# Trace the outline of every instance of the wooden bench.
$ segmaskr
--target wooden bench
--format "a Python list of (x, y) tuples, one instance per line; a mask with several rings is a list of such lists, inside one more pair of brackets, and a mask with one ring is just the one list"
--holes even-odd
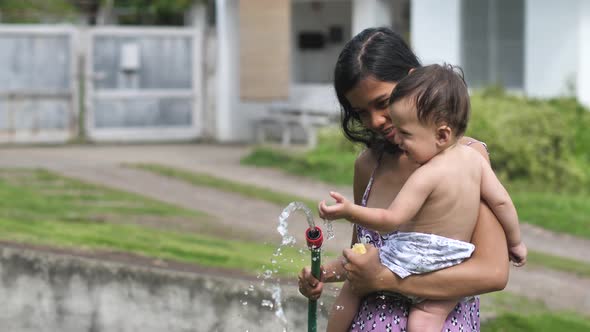
[(317, 144), (317, 129), (321, 127), (336, 123), (339, 114), (337, 113), (309, 109), (286, 105), (275, 106), (270, 107), (268, 115), (259, 119), (256, 124), (256, 138), (258, 143), (264, 143), (267, 139), (267, 132), (273, 128), (279, 128), (281, 135), (281, 144), (288, 147), (291, 143), (293, 135), (293, 130), (297, 128), (302, 128), (305, 133), (307, 144), (309, 148), (314, 148)]

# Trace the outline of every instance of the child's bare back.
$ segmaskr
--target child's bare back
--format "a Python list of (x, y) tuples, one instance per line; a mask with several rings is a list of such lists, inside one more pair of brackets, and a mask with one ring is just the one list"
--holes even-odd
[(417, 232), (438, 235), (463, 241), (469, 242), (477, 219), (480, 201), (480, 190), (482, 170), (482, 163), (487, 163), (477, 151), (461, 144), (456, 145), (435, 156), (411, 175), (411, 177), (423, 177), (435, 180), (434, 188), (416, 215), (410, 222), (400, 225), (399, 230), (405, 232)]

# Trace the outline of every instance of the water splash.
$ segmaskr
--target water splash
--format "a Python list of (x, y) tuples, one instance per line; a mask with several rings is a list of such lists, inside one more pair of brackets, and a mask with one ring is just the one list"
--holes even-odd
[(297, 202), (291, 202), (281, 213), (278, 218), (279, 224), (277, 230), (282, 237), (282, 241), (281, 246), (295, 244), (296, 240), (293, 236), (288, 234), (288, 224), (287, 220), (292, 213), (297, 210), (300, 210), (304, 212), (309, 226), (311, 229), (315, 229), (315, 224), (312, 212), (304, 203), (295, 201)]
[(330, 240), (334, 238), (335, 236), (335, 235), (333, 227), (333, 221), (325, 219), (321, 219), (323, 220), (324, 229), (325, 227), (326, 240)]
[(286, 331), (286, 327), (288, 322), (282, 307), (282, 303), (281, 298), (282, 291), (280, 285), (276, 284), (278, 285), (274, 285), (272, 293), (272, 298), (274, 301), (276, 307), (275, 311), (275, 315), (281, 322), (283, 326), (285, 331)]
[(273, 302), (265, 299), (263, 299), (261, 303), (261, 306), (265, 307), (269, 307), (272, 311), (272, 309), (274, 306)]
[[(281, 243), (274, 253), (270, 261), (271, 267), (262, 266), (263, 272), (259, 274), (257, 278), (261, 280), (260, 286), (271, 294), (271, 299), (263, 299), (260, 305), (263, 307), (267, 307), (272, 310), (283, 327), (283, 332), (287, 332), (288, 321), (282, 306), (282, 290), (280, 284), (280, 278), (275, 276), (281, 268), (280, 261), (286, 262), (286, 259), (282, 258), (282, 248), (286, 246), (293, 247), (296, 242), (296, 238), (288, 233), (288, 224), (287, 220), (295, 211), (300, 210), (304, 212), (309, 226), (312, 230), (316, 228), (312, 212), (303, 202), (291, 202), (288, 206), (284, 208), (278, 218), (278, 223), (277, 230), (282, 238)], [(331, 223), (323, 222), (328, 230), (328, 240), (334, 237)], [(307, 251), (299, 248), (299, 253), (303, 256)], [(253, 290), (252, 284), (246, 293)], [(242, 305), (247, 305), (247, 301), (243, 301)], [(289, 262), (293, 263), (292, 257)]]

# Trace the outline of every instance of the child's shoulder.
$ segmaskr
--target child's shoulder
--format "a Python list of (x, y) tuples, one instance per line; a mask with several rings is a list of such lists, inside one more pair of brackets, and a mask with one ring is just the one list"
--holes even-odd
[(482, 162), (483, 161), (485, 161), (485, 157), (483, 156), (479, 150), (475, 149), (470, 146), (462, 144), (461, 144), (457, 146), (457, 147), (462, 157), (461, 159), (463, 159), (462, 164), (465, 165)]
[(489, 152), (486, 143), (473, 138), (464, 136), (459, 141), (460, 144), (463, 145), (468, 148), (477, 152), (487, 160), (488, 158), (489, 160)]

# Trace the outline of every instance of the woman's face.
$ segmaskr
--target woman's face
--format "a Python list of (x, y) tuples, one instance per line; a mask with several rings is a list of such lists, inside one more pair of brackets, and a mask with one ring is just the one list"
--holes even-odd
[(385, 137), (389, 141), (394, 143), (395, 131), (390, 117), (388, 104), (390, 95), (396, 84), (395, 82), (387, 82), (381, 81), (373, 77), (367, 77), (361, 81), (352, 89), (344, 95), (350, 104), (353, 112), (357, 113), (363, 125), (370, 130)]

